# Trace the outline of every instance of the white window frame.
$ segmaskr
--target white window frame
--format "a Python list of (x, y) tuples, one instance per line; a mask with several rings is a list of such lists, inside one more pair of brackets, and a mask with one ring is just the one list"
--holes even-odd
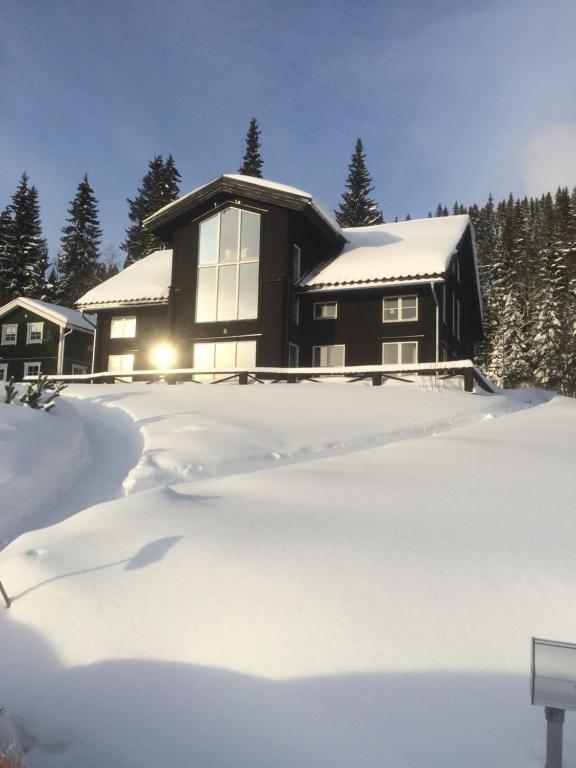
[(299, 367), (300, 357), (300, 349), (299, 345), (295, 344), (296, 343), (289, 342), (288, 346), (289, 354), (290, 359), (290, 349), (296, 350), (295, 356), (296, 360), (295, 365), (291, 365), (288, 359), (288, 367)]
[[(30, 361), (32, 362), (24, 362), (24, 377), (31, 376), (38, 376), (41, 372), (41, 362), (36, 362)], [(38, 371), (34, 373), (30, 373), (30, 366), (38, 367)]]
[[(216, 357), (218, 344), (234, 344), (234, 365), (228, 367), (235, 368), (240, 367), (237, 362), (238, 356), (238, 346), (241, 344), (249, 344), (253, 345), (254, 353), (254, 367), (256, 363), (258, 352), (258, 343), (256, 339), (232, 339), (226, 340), (225, 338), (219, 341), (199, 342), (194, 342), (192, 351), (193, 357), (193, 367), (202, 369), (202, 366), (197, 365), (196, 356), (196, 348), (202, 346), (211, 346), (212, 359), (211, 366), (207, 366), (203, 369), (207, 371), (216, 368)], [(203, 373), (194, 375), (194, 380), (199, 381), (211, 381), (226, 378), (229, 374), (217, 374)], [(253, 367), (252, 365), (247, 367)]]
[[(416, 322), (419, 320), (419, 298), (417, 294), (410, 294), (406, 295), (383, 296), (382, 301), (382, 322), (385, 323)], [(388, 319), (385, 316), (385, 300), (395, 299), (398, 303), (398, 319), (394, 320)], [(413, 318), (402, 318), (403, 308), (403, 303), (405, 299), (416, 299), (416, 316)]]
[(299, 325), (300, 317), (300, 297), (296, 295), (292, 296), (291, 315), (291, 319), (294, 324)]
[[(335, 301), (330, 301), (328, 302), (314, 302), (313, 307), (313, 320), (332, 320), (338, 318), (338, 303)], [(328, 307), (334, 307), (334, 315), (321, 315), (322, 309)]]
[[(115, 316), (111, 318), (110, 335), (110, 339), (127, 338), (135, 338), (136, 336), (137, 317), (133, 315), (124, 315), (120, 316)], [(133, 328), (127, 330), (127, 326), (130, 320), (130, 326), (133, 320)]]
[[(41, 344), (44, 339), (44, 322), (39, 321), (35, 322), (27, 322), (27, 335), (26, 344)], [(39, 326), (40, 338), (33, 338), (33, 334), (38, 333), (38, 328)]]
[(0, 363), (0, 382), (6, 382), (8, 379), (8, 363)]
[(292, 251), (292, 262), (293, 282), (297, 282), (301, 276), (301, 250), (300, 246), (294, 243)]
[[(108, 372), (116, 374), (121, 374), (131, 372), (134, 370), (135, 355), (132, 353), (127, 354), (118, 354), (108, 355)], [(116, 358), (124, 360), (131, 359), (131, 364), (130, 368), (125, 368), (123, 362), (121, 368), (111, 368), (111, 359)]]
[[(17, 345), (18, 324), (2, 324), (2, 331), (1, 344), (5, 346), (10, 345)], [(14, 340), (8, 340), (8, 335), (14, 334)]]
[[(393, 342), (382, 342), (382, 365), (393, 365), (390, 363), (384, 363), (384, 348), (387, 346), (393, 346), (397, 347), (398, 352), (397, 357), (401, 362), (402, 356), (402, 347), (405, 345), (415, 345), (416, 349), (416, 358), (413, 364), (418, 364), (419, 358), (419, 342), (416, 340), (408, 340)], [(398, 365), (408, 365), (413, 363), (405, 363), (399, 362)]]
[(71, 366), (71, 374), (74, 375), (83, 375), (87, 373), (88, 373), (88, 366), (74, 363), (72, 363)]
[[(318, 345), (312, 347), (312, 367), (324, 367), (328, 368), (346, 366), (346, 345), (342, 344), (335, 344), (333, 345)], [(315, 362), (316, 351), (319, 350), (319, 357), (321, 354), (321, 349), (327, 349), (329, 348), (336, 349), (343, 349), (343, 359), (341, 365), (332, 366), (326, 365), (322, 365), (319, 361), (317, 365)]]
[[(230, 206), (214, 214), (208, 216), (199, 223), (198, 232), (198, 253), (196, 294), (194, 314), (195, 322), (202, 323), (224, 322), (238, 320), (257, 320), (259, 315), (260, 287), (260, 267), (261, 241), (261, 231), (259, 237), (257, 258), (241, 258), (242, 218), (243, 213), (258, 216), (261, 230), (261, 214), (234, 206)], [(218, 251), (220, 246), (222, 214), (232, 210), (237, 210), (239, 214), (239, 222), (237, 236), (237, 259), (223, 262), (219, 261), (202, 264), (199, 263), (200, 253), (200, 229), (203, 224), (214, 218), (218, 218)], [(240, 305), (240, 267), (249, 264), (258, 264), (256, 299), (256, 315), (252, 317), (239, 317)], [(220, 272), (223, 267), (236, 267), (235, 316), (218, 319), (218, 292), (220, 280)], [(199, 295), (201, 283), (200, 278), (200, 270), (216, 270), (215, 305), (215, 318), (198, 320)]]

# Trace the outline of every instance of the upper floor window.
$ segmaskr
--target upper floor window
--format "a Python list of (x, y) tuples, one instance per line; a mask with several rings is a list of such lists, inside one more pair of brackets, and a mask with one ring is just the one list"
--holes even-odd
[(407, 296), (385, 297), (383, 300), (383, 322), (413, 321), (418, 319), (418, 297), (414, 295)]
[(293, 244), (293, 255), (292, 259), (293, 275), (293, 281), (296, 282), (300, 279), (301, 273), (301, 249), (297, 244)]
[(111, 331), (110, 338), (134, 338), (136, 335), (136, 316), (121, 316), (112, 318), (111, 325)]
[(31, 322), (27, 324), (27, 344), (42, 343), (43, 339), (44, 322)]
[(6, 324), (2, 326), (2, 334), (1, 341), (2, 345), (16, 345), (17, 341), (18, 324)]
[(315, 320), (332, 319), (336, 319), (338, 314), (338, 307), (337, 302), (315, 302), (313, 310), (313, 316)]
[(312, 351), (312, 363), (314, 367), (340, 367), (345, 365), (345, 345), (327, 345), (323, 346), (313, 346)]
[(196, 307), (196, 322), (203, 322), (240, 319), (253, 319), (257, 317), (260, 240), (260, 214), (234, 208), (230, 208), (202, 222), (199, 228), (198, 273)]

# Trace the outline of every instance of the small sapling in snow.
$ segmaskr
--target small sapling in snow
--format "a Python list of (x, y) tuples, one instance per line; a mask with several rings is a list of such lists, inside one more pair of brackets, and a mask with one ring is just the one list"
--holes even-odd
[[(62, 382), (57, 384), (52, 381), (45, 375), (39, 374), (36, 382), (29, 384), (26, 391), (20, 396), (19, 400), (22, 404), (34, 409), (40, 409), (48, 412), (54, 407), (56, 398), (59, 397), (60, 393), (67, 385)], [(48, 396), (47, 392), (52, 392)]]
[(15, 386), (14, 379), (13, 377), (5, 384), (5, 388), (4, 403), (10, 404), (15, 398), (19, 394)]

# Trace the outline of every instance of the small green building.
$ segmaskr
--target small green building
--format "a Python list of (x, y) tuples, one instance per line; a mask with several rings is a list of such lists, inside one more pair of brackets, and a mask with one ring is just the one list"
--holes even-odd
[(0, 307), (0, 382), (12, 378), (18, 380), (41, 373), (48, 374), (81, 374), (91, 372), (95, 324), (95, 317), (72, 309), (38, 300), (20, 297)]

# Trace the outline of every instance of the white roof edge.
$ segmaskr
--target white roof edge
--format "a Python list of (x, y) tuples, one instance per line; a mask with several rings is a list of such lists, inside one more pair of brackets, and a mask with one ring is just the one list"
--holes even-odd
[[(90, 317), (82, 315), (81, 311), (66, 307), (59, 307), (59, 305), (52, 305), (47, 302), (40, 300), (31, 299), (27, 297), (17, 297), (0, 308), (0, 317), (4, 316), (19, 306), (35, 313), (53, 322), (62, 328), (71, 327), (79, 330), (91, 332), (95, 329), (95, 324)], [(66, 315), (67, 311), (81, 316), (81, 320), (77, 321)], [(54, 306), (64, 311), (61, 313), (57, 310), (50, 309)]]
[(313, 293), (328, 292), (350, 290), (357, 290), (384, 287), (398, 287), (422, 284), (440, 284), (445, 283), (445, 278), (440, 276), (425, 277), (410, 279), (387, 279), (352, 283), (319, 285), (308, 288), (301, 288), (296, 292), (302, 295)]
[(119, 308), (128, 308), (134, 306), (147, 306), (168, 305), (169, 301), (168, 297), (163, 299), (140, 299), (121, 301), (114, 301), (95, 303), (77, 304), (84, 310), (91, 310), (95, 312), (99, 310)]
[(344, 236), (341, 228), (325, 206), (314, 198), (310, 193), (295, 187), (270, 180), (241, 174), (225, 173), (170, 202), (143, 220), (144, 226), (162, 214), (196, 194), (205, 188), (218, 181), (225, 178), (287, 193), (300, 198), (310, 204), (313, 209), (329, 226), (335, 233)]

